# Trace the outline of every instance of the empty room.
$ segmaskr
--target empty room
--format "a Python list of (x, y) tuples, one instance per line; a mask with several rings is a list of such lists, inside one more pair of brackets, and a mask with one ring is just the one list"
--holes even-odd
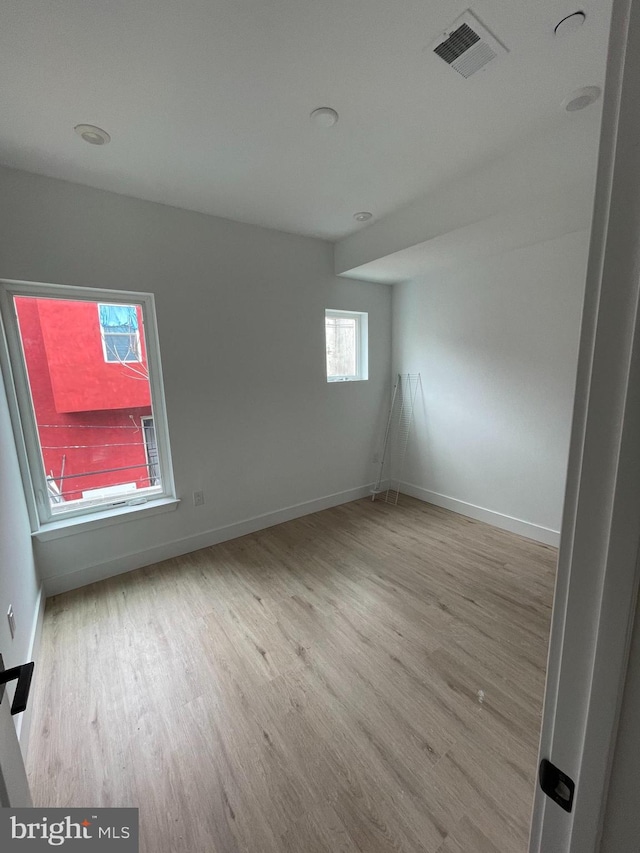
[[(0, 681), (0, 799), (11, 844), (80, 844), (99, 830), (102, 845), (156, 853), (571, 853), (628, 848), (575, 846), (594, 814), (593, 838), (623, 830), (621, 799), (606, 801), (628, 770), (614, 757), (617, 727), (632, 740), (633, 685), (626, 680), (637, 586), (629, 568), (626, 611), (605, 606), (608, 589), (627, 590), (607, 560), (576, 574), (577, 554), (601, 554), (588, 538), (618, 530), (596, 490), (623, 482), (596, 465), (622, 466), (622, 452), (604, 452), (606, 436), (629, 420), (598, 396), (623, 385), (595, 379), (598, 357), (612, 359), (634, 335), (613, 316), (630, 316), (619, 283), (605, 329), (607, 257), (614, 257), (615, 164), (636, 149), (622, 144), (625, 65), (631, 3), (562, 3), (326, 2), (200, 0), (133, 2), (9, 0), (0, 35)], [(598, 701), (611, 711), (609, 744), (592, 788), (583, 782), (603, 740), (594, 735)], [(590, 692), (594, 672), (610, 675), (608, 690)], [(80, 835), (53, 836), (64, 821)], [(614, 636), (605, 659), (598, 640)]]

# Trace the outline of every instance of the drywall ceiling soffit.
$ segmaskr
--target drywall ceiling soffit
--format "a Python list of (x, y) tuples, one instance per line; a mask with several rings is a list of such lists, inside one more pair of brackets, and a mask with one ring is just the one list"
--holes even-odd
[(589, 226), (593, 203), (601, 111), (595, 108), (572, 117), (570, 121), (556, 121), (545, 134), (491, 160), (481, 169), (462, 175), (383, 219), (334, 244), (335, 273), (354, 278), (392, 283), (419, 275), (428, 269), (541, 241)]
[(394, 284), (419, 278), (435, 270), (469, 263), (480, 258), (503, 254), (518, 248), (560, 238), (561, 236), (579, 231), (586, 231), (590, 226), (593, 197), (591, 192), (574, 190), (574, 192), (561, 191), (539, 198), (526, 207), (507, 209), (498, 214), (364, 264), (342, 273), (342, 277), (383, 284)]
[[(153, 4), (94, 0), (5, 0), (0, 38), (0, 164), (142, 198), (274, 228), (336, 240), (362, 227), (352, 220), (353, 212), (370, 209), (378, 219), (527, 135), (533, 135), (556, 114), (566, 92), (586, 84), (602, 84), (611, 0), (586, 0), (587, 21), (581, 31), (561, 41), (553, 37), (553, 25), (573, 8), (564, 0), (540, 0), (534, 3), (479, 0), (470, 6), (511, 52), (466, 81), (431, 51), (432, 42), (466, 7), (439, 0), (357, 0), (314, 3), (295, 0), (155, 0)], [(77, 123), (94, 123), (111, 133), (110, 145), (89, 146), (72, 132)], [(330, 129), (315, 128), (307, 118), (312, 108), (329, 105), (338, 110), (341, 121)]]

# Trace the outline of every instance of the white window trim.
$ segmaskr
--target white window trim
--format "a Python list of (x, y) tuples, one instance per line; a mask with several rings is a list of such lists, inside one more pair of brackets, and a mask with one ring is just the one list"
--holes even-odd
[[(363, 381), (368, 380), (368, 312), (363, 312), (332, 309), (325, 309), (325, 318), (330, 317), (349, 319), (355, 318), (359, 321), (356, 324), (356, 373), (351, 375), (326, 376), (327, 382), (332, 383)], [(326, 330), (325, 332), (325, 374), (326, 372)]]
[[(129, 512), (134, 518), (163, 509), (174, 509), (177, 505), (170, 448), (154, 298), (152, 294), (0, 279), (0, 363), (6, 386), (6, 392), (32, 531), (36, 537), (44, 539), (111, 523), (124, 519)], [(53, 515), (50, 510), (45, 477), (41, 462), (40, 447), (30, 394), (30, 387), (19, 334), (17, 316), (13, 300), (15, 296), (50, 298), (118, 304), (141, 304), (150, 374), (149, 381), (159, 457), (162, 491), (154, 495), (129, 499), (124, 506), (121, 500)]]
[(33, 538), (39, 541), (49, 541), (109, 526), (175, 510), (180, 502), (178, 498), (160, 498), (140, 505), (121, 507), (102, 507), (100, 511), (89, 513), (81, 517), (65, 518), (57, 519), (40, 527), (32, 533)]

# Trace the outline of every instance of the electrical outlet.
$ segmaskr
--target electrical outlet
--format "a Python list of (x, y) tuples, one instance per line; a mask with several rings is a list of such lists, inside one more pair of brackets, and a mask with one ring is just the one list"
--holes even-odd
[(380, 457), (379, 453), (375, 453), (372, 460), (374, 464), (379, 464), (380, 460)]
[(194, 506), (200, 506), (204, 505), (205, 501), (204, 491), (193, 491), (193, 502)]
[(15, 617), (12, 605), (10, 605), (7, 613), (7, 617), (12, 640), (15, 637), (16, 627)]

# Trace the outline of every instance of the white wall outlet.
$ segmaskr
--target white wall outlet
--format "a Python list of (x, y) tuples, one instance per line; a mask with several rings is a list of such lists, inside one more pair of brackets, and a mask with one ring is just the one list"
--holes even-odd
[(200, 506), (204, 505), (205, 501), (204, 491), (193, 491), (193, 502), (194, 506)]
[(7, 617), (12, 640), (15, 637), (16, 627), (15, 617), (12, 605), (10, 605), (7, 613)]
[(374, 464), (379, 464), (380, 460), (380, 454), (378, 453), (374, 453), (373, 458), (372, 460)]

